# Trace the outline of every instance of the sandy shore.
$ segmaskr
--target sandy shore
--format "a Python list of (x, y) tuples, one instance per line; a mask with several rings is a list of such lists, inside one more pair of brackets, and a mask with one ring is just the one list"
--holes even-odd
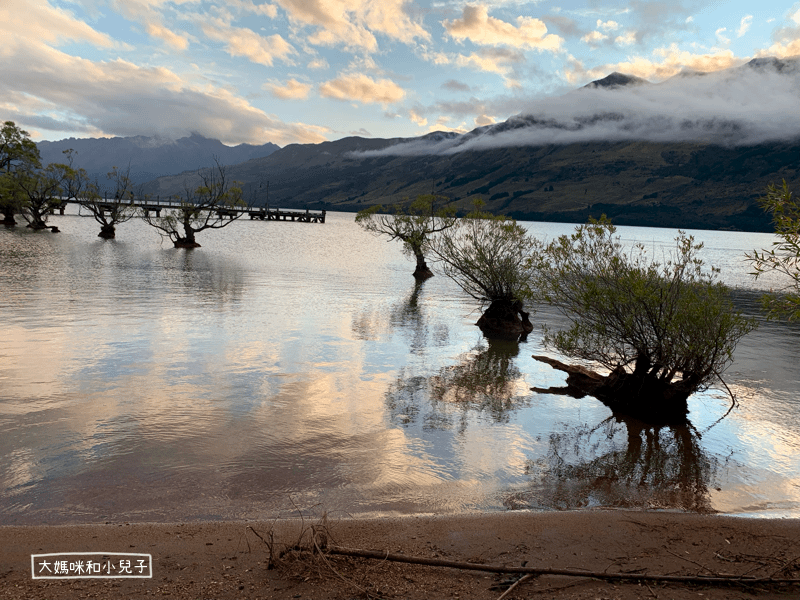
[[(324, 531), (328, 544), (429, 558), (497, 565), (560, 568), (601, 572), (696, 575), (725, 574), (800, 578), (800, 520), (761, 520), (687, 514), (617, 511), (589, 511), (558, 513), (524, 513), (362, 520), (306, 521), (88, 525), (35, 527), (0, 526), (0, 597), (7, 599), (145, 598), (154, 597), (184, 600), (227, 599), (337, 599), (374, 597), (419, 599), (452, 598), (499, 599), (514, 577), (477, 571), (328, 555), (326, 559), (290, 548), (310, 545), (310, 525)], [(655, 598), (683, 599), (800, 598), (800, 586), (719, 586), (648, 582), (608, 582), (590, 578), (543, 575), (522, 580), (505, 598), (612, 599)], [(45, 580), (32, 578), (31, 555), (61, 552), (151, 553), (154, 573), (151, 579), (95, 579)], [(268, 570), (270, 530), (275, 553), (289, 550)]]

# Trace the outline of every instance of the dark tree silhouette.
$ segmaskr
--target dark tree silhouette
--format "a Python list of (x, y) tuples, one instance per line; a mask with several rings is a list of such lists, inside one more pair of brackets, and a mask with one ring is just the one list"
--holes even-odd
[(201, 246), (196, 240), (196, 234), (207, 229), (217, 229), (225, 227), (235, 220), (241, 217), (243, 213), (240, 209), (244, 207), (241, 188), (232, 185), (227, 181), (225, 168), (217, 159), (215, 167), (201, 170), (199, 174), (203, 184), (193, 189), (187, 187), (182, 197), (174, 199), (181, 207), (165, 210), (161, 217), (143, 210), (142, 215), (144, 220), (173, 242), (175, 248), (195, 248)]

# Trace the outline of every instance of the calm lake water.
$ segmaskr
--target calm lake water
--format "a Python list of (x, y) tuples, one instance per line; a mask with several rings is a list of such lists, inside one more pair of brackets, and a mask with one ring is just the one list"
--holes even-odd
[[(361, 232), (350, 214), (330, 213), (326, 224), (237, 221), (226, 229), (199, 233), (200, 250), (175, 250), (138, 219), (119, 226), (117, 241), (99, 240), (99, 224), (74, 214), (50, 218), (62, 234), (0, 229), (0, 524), (258, 519), (326, 511), (335, 516), (632, 507), (722, 512), (743, 515), (800, 517), (800, 327), (768, 322), (742, 340), (725, 378), (740, 404), (723, 420), (731, 402), (725, 389), (712, 389), (690, 398), (691, 428), (657, 430), (615, 420), (598, 400), (532, 393), (529, 388), (563, 385), (564, 375), (530, 358), (543, 351), (537, 331), (524, 344), (487, 342), (475, 325), (479, 307), (442, 275), (416, 286), (399, 245)], [(695, 231), (709, 261), (719, 266), (745, 312), (757, 312), (758, 289), (770, 284), (752, 281), (742, 253), (771, 245), (773, 235)], [(675, 230), (620, 227), (623, 237), (668, 250)], [(526, 223), (535, 234), (550, 237), (572, 231), (573, 225)], [(543, 309), (532, 320), (558, 325), (558, 317)]]

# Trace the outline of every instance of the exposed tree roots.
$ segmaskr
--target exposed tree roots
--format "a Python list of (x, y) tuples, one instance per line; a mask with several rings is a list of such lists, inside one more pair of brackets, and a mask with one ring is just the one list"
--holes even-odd
[(534, 355), (533, 358), (567, 373), (566, 386), (546, 388), (530, 388), (535, 392), (567, 395), (578, 398), (589, 395), (598, 399), (616, 413), (636, 418), (651, 424), (682, 424), (686, 422), (688, 413), (687, 400), (692, 390), (681, 381), (665, 384), (654, 377), (626, 372), (622, 367), (606, 375), (602, 375), (579, 365), (569, 365), (550, 357)]

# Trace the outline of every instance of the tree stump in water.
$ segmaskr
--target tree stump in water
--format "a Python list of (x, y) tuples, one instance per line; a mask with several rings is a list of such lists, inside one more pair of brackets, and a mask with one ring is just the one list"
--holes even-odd
[(529, 319), (529, 313), (523, 310), (522, 302), (507, 300), (494, 300), (478, 320), (476, 324), (487, 338), (523, 341), (532, 330), (533, 326)]
[(602, 375), (579, 365), (568, 365), (550, 357), (534, 355), (533, 358), (567, 373), (566, 387), (531, 388), (532, 391), (565, 395), (580, 398), (588, 395), (596, 398), (617, 414), (633, 417), (649, 424), (683, 424), (687, 421), (688, 409), (687, 400), (696, 387), (684, 380), (666, 383), (646, 374), (630, 373), (619, 367), (607, 375)]
[(178, 240), (174, 242), (174, 248), (192, 249), (201, 247), (201, 245), (195, 241)]

